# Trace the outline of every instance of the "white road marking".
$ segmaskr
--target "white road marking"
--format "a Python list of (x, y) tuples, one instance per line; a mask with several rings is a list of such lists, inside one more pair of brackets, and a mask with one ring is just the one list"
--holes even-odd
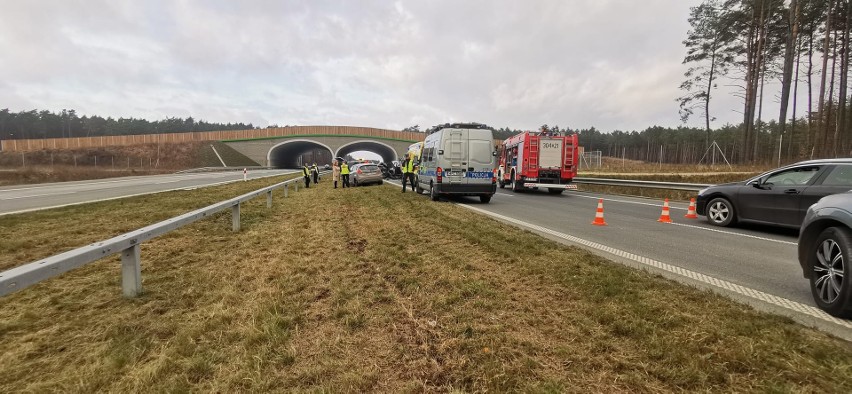
[(661, 270), (717, 288), (794, 312), (807, 315), (827, 323), (831, 323), (847, 329), (852, 329), (852, 321), (842, 320), (829, 315), (821, 309), (740, 285), (676, 266), (668, 264), (642, 256), (583, 239), (567, 234), (556, 231), (472, 206), (463, 204), (456, 204), (462, 207), (515, 225), (551, 235), (592, 249), (611, 254), (644, 266)]
[[(640, 205), (653, 206), (662, 208), (664, 202), (654, 203), (649, 203), (634, 201), (614, 199), (612, 198), (603, 198), (604, 201), (607, 201), (624, 203)], [(602, 197), (582, 195), (578, 193), (574, 193), (572, 194), (578, 197), (597, 200)], [(686, 211), (689, 208), (682, 208), (673, 206), (670, 202), (670, 209), (672, 210), (677, 209)]]
[(786, 241), (775, 239), (740, 233), (734, 232), (711, 228), (678, 223), (671, 223), (671, 224), (679, 226), (691, 228), (725, 234), (734, 236), (743, 237), (779, 243), (786, 244), (795, 246), (799, 244), (796, 242)]
[(43, 194), (31, 195), (22, 196), (14, 197), (0, 198), (0, 200), (11, 200), (27, 198), (45, 196), (51, 196), (77, 193), (75, 192), (72, 192), (68, 193), (47, 193)]

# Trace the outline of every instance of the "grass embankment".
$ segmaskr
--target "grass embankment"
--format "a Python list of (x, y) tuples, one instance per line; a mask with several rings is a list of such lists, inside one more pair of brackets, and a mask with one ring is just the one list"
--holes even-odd
[[(130, 300), (121, 298), (118, 258), (109, 258), (0, 300), (0, 391), (200, 391), (211, 392), (288, 391), (411, 392), (434, 391), (644, 392), (657, 391), (852, 391), (852, 349), (849, 344), (801, 327), (786, 319), (758, 313), (723, 298), (615, 264), (573, 247), (567, 247), (480, 216), (456, 206), (382, 186), (333, 191), (328, 182), (294, 194), (284, 200), (279, 192), (271, 210), (261, 197), (243, 207), (243, 231), (230, 233), (230, 216), (223, 213), (142, 245), (144, 296)], [(260, 187), (262, 180), (197, 191), (162, 194), (0, 218), (0, 267), (4, 268), (129, 230), (175, 214)]]
[[(717, 184), (742, 181), (776, 167), (769, 165), (738, 165), (731, 167), (721, 165), (659, 164), (632, 160), (625, 160), (609, 157), (603, 157), (601, 167), (585, 168), (577, 175), (581, 177), (613, 179), (622, 179), (669, 182), (705, 184)], [(584, 191), (611, 194), (616, 194), (654, 198), (667, 198), (686, 201), (696, 196), (695, 192), (645, 188), (636, 188), (616, 186), (605, 186), (580, 184), (577, 189)]]
[(647, 174), (669, 174), (692, 173), (759, 173), (778, 167), (773, 164), (739, 164), (728, 166), (723, 162), (712, 165), (706, 162), (702, 164), (674, 164), (650, 162), (635, 160), (624, 160), (614, 157), (601, 157), (601, 165), (588, 168), (584, 165), (581, 169), (582, 176), (595, 176), (598, 174), (622, 174), (626, 173)]
[(202, 153), (206, 147), (214, 157), (217, 166), (221, 166), (209, 146), (210, 142), (185, 142), (181, 143), (143, 144), (136, 145), (71, 149), (46, 150), (29, 152), (0, 152), (0, 186), (19, 184), (27, 184), (96, 179), (125, 176), (159, 174), (203, 166), (204, 159)]
[[(610, 179), (622, 179), (667, 182), (704, 184), (716, 184), (742, 181), (760, 174), (758, 171), (753, 173), (715, 173), (706, 175), (698, 174), (681, 175), (671, 174), (642, 175), (632, 174), (611, 174), (595, 177)], [(616, 194), (654, 198), (668, 198), (674, 200), (682, 200), (687, 201), (691, 198), (696, 197), (696, 192), (661, 189), (595, 185), (585, 184), (578, 184), (578, 190), (599, 193)], [(580, 174), (581, 177), (586, 175)]]
[[(244, 166), (247, 167), (262, 165), (244, 155), (225, 143), (219, 141), (215, 141), (210, 144), (215, 147), (220, 156), (227, 166), (236, 167)], [(217, 165), (222, 165), (219, 161)]]

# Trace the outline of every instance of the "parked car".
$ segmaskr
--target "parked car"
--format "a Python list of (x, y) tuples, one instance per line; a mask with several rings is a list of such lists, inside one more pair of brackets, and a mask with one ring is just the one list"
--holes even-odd
[(362, 163), (358, 164), (354, 164), (350, 169), (351, 177), (353, 185), (357, 186), (369, 184), (382, 184), (383, 180), (382, 173), (376, 164), (368, 163)]
[(805, 161), (782, 167), (765, 173), (745, 181), (711, 186), (699, 191), (696, 210), (698, 214), (705, 215), (710, 223), (719, 226), (729, 226), (741, 222), (754, 222), (794, 228), (800, 228), (807, 208), (823, 197), (852, 190), (852, 158)]
[(817, 305), (831, 315), (838, 317), (852, 317), (852, 288), (850, 288), (850, 253), (852, 253), (852, 193), (843, 193), (825, 197), (808, 209), (800, 232), (798, 246), (798, 256), (805, 278), (809, 279), (812, 295)]

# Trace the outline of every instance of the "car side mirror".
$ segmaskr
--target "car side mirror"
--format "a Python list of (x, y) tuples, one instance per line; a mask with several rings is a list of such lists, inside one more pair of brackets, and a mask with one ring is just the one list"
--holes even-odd
[(492, 154), (493, 157), (496, 157), (497, 155), (497, 151), (493, 151)]
[(437, 154), (439, 155), (443, 155), (444, 153), (444, 151), (442, 150), (438, 150)]

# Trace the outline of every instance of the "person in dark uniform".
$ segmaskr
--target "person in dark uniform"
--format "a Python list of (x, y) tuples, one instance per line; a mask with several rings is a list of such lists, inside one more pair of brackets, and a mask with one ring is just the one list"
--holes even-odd
[(313, 182), (314, 184), (318, 184), (319, 176), (319, 171), (317, 166), (316, 163), (312, 163), (314, 164), (311, 167), (311, 171), (313, 178)]

